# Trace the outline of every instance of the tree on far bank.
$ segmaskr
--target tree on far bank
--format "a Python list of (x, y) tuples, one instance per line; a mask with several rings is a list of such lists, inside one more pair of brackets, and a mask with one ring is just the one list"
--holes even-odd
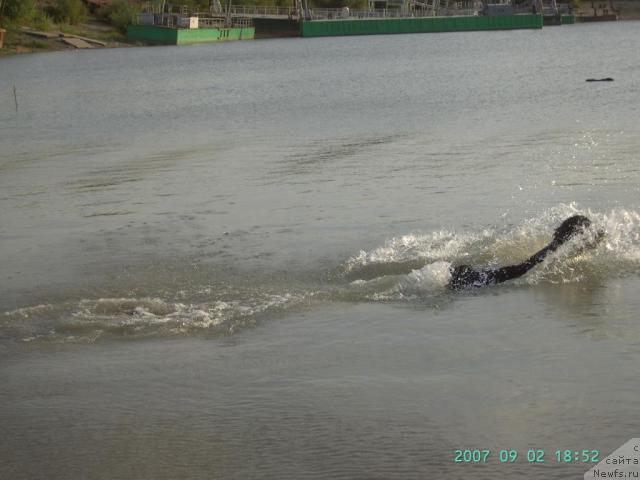
[(74, 24), (85, 22), (88, 16), (88, 12), (81, 0), (57, 0), (54, 9), (54, 18), (59, 22)]
[(12, 22), (21, 23), (23, 22), (28, 23), (36, 16), (37, 10), (35, 0), (0, 0), (0, 23)]
[(131, 22), (132, 18), (141, 11), (140, 7), (137, 3), (132, 3), (126, 0), (116, 0), (98, 9), (98, 16), (100, 17), (121, 31), (126, 32), (127, 27)]

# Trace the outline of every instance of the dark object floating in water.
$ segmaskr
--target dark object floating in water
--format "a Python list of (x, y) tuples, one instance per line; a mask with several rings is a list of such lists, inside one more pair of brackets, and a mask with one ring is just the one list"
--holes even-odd
[(606, 78), (599, 79), (591, 78), (585, 80), (588, 82), (598, 82), (602, 81), (607, 82), (614, 81), (614, 79), (610, 77), (606, 77)]
[[(592, 225), (590, 219), (581, 215), (574, 215), (564, 221), (554, 232), (552, 241), (548, 245), (520, 264), (507, 266), (496, 269), (477, 269), (468, 265), (462, 265), (451, 268), (451, 279), (448, 286), (454, 290), (462, 290), (469, 287), (477, 287), (496, 284), (520, 277), (529, 271), (536, 265), (544, 261), (548, 254), (556, 250), (574, 236), (583, 232)], [(599, 230), (591, 247), (594, 248), (601, 241), (605, 234), (604, 230)]]

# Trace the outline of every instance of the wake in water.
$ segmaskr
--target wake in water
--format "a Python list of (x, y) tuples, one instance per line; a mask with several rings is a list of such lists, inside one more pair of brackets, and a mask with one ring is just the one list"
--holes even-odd
[(429, 304), (456, 297), (449, 287), (452, 266), (463, 264), (491, 268), (519, 263), (549, 243), (555, 228), (566, 218), (579, 213), (592, 219), (592, 231), (604, 230), (607, 236), (593, 249), (584, 249), (593, 239), (587, 235), (572, 239), (552, 253), (525, 275), (507, 284), (519, 286), (581, 282), (602, 283), (608, 278), (637, 274), (640, 270), (640, 212), (620, 209), (605, 213), (580, 210), (573, 204), (559, 206), (515, 226), (458, 232), (444, 230), (425, 233), (414, 233), (390, 239), (384, 245), (369, 251), (361, 251), (337, 267), (333, 280), (306, 285), (290, 281), (274, 285), (269, 280), (237, 285), (227, 282), (213, 286), (199, 287), (196, 279), (189, 277), (190, 288), (169, 300), (166, 294), (89, 299), (21, 308), (0, 314), (0, 339), (15, 341), (93, 342), (104, 338), (145, 338), (159, 336), (202, 335), (228, 335), (242, 328), (254, 325), (269, 315), (279, 315), (314, 304), (330, 302), (395, 301)]
[(66, 342), (94, 342), (99, 339), (116, 338), (137, 338), (181, 336), (203, 333), (211, 335), (231, 334), (239, 328), (255, 325), (260, 316), (278, 312), (307, 300), (307, 296), (288, 292), (282, 295), (253, 292), (252, 297), (239, 300), (215, 300), (195, 304), (167, 301), (160, 298), (110, 298), (88, 299), (60, 304), (45, 304), (5, 312), (0, 319), (6, 337), (19, 336), (23, 342), (39, 341)]

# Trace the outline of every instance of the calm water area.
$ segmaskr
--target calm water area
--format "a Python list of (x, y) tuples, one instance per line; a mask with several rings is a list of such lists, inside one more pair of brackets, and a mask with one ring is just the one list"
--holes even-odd
[[(640, 363), (640, 22), (561, 26), (534, 30), (249, 41), (186, 47), (133, 48), (23, 55), (0, 60), (0, 479), (580, 479), (592, 464), (556, 461), (555, 450), (600, 450), (601, 458), (639, 433)], [(523, 278), (493, 287), (453, 293), (447, 286), (449, 267), (460, 263), (494, 266), (520, 262), (547, 243), (561, 220), (576, 213), (588, 216), (607, 236), (595, 250), (561, 249)], [(491, 449), (487, 463), (455, 463), (455, 449)], [(545, 450), (544, 463), (527, 462), (528, 449)], [(518, 450), (516, 462), (499, 462), (499, 450)], [(590, 78), (614, 77), (614, 82), (584, 82)]]

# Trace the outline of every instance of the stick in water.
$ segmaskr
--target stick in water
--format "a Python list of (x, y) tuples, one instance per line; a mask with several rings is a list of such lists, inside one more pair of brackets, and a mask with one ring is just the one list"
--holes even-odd
[(13, 89), (14, 96), (15, 108), (16, 112), (18, 112), (18, 103), (17, 98), (16, 87), (14, 84)]

